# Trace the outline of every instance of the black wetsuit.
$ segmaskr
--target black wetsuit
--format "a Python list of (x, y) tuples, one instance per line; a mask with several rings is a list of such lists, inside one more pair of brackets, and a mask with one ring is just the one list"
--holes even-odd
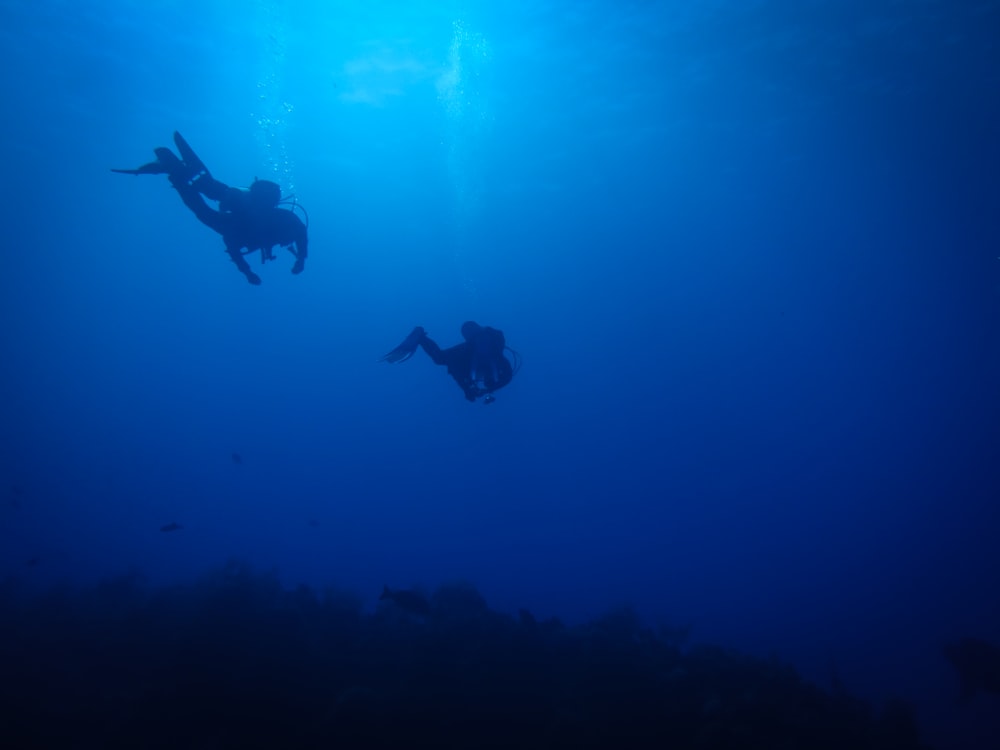
[[(228, 255), (252, 284), (260, 284), (260, 279), (252, 270), (243, 255), (260, 249), (265, 259), (273, 258), (271, 251), (277, 244), (286, 247), (297, 257), (292, 273), (301, 273), (308, 248), (308, 239), (305, 224), (293, 211), (284, 208), (257, 205), (253, 202), (249, 191), (230, 187), (206, 174), (193, 182), (171, 176), (170, 181), (178, 191), (184, 203), (202, 223), (222, 235)], [(202, 196), (218, 202), (219, 211), (209, 207)]]
[(446, 366), (448, 372), (462, 389), (467, 400), (474, 401), (481, 396), (487, 395), (508, 384), (513, 376), (513, 367), (503, 353), (505, 344), (502, 332), (490, 327), (482, 327), (471, 339), (444, 350), (425, 334), (420, 337), (419, 344), (436, 364)]

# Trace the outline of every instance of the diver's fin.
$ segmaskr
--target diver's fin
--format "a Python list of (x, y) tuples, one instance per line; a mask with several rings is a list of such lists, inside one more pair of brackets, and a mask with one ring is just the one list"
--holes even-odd
[(143, 165), (134, 169), (118, 169), (112, 168), (111, 171), (115, 173), (132, 175), (155, 174), (165, 174), (169, 173), (169, 168), (158, 160)]
[(175, 131), (173, 137), (176, 145), (180, 153), (182, 161), (187, 169), (190, 176), (194, 176), (203, 173), (208, 174), (208, 170), (203, 163), (180, 133)]
[(110, 169), (115, 173), (135, 175), (154, 174), (167, 174), (172, 176), (176, 174), (183, 174), (185, 170), (184, 164), (179, 160), (175, 154), (165, 147), (159, 147), (154, 149), (157, 159), (134, 169)]
[(153, 150), (158, 158), (158, 162), (164, 166), (164, 171), (169, 177), (170, 182), (178, 189), (185, 189), (193, 184), (194, 180), (200, 173), (194, 172), (169, 149), (165, 147), (160, 147)]
[(412, 357), (425, 333), (423, 327), (416, 327), (401, 344), (378, 360), (381, 362), (394, 363), (403, 362)]
[(163, 172), (172, 176), (177, 175), (183, 175), (185, 171), (185, 166), (181, 160), (169, 149), (165, 147), (159, 147), (154, 149), (157, 159), (154, 163), (162, 166)]

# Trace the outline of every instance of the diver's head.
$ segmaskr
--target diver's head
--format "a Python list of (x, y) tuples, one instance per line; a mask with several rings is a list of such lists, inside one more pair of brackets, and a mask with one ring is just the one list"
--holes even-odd
[(466, 341), (470, 341), (478, 335), (482, 331), (482, 327), (472, 321), (467, 321), (461, 325), (461, 334)]
[(273, 208), (277, 206), (281, 199), (281, 192), (280, 187), (277, 183), (267, 180), (262, 180), (256, 179), (249, 188), (251, 202), (255, 207), (262, 208)]

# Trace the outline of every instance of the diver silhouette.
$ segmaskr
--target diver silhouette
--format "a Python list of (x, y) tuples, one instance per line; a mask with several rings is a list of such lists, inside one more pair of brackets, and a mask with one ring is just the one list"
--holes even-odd
[[(156, 160), (134, 169), (111, 169), (116, 173), (137, 175), (150, 174), (166, 174), (184, 203), (201, 222), (221, 235), (228, 255), (251, 284), (260, 285), (261, 279), (251, 269), (244, 256), (260, 250), (262, 262), (275, 259), (273, 248), (279, 245), (290, 250), (295, 257), (292, 273), (297, 274), (303, 270), (308, 248), (307, 226), (293, 209), (301, 207), (293, 203), (291, 208), (283, 208), (280, 187), (272, 181), (257, 180), (247, 189), (231, 187), (214, 178), (181, 135), (175, 131), (173, 138), (182, 157), (177, 157), (169, 148), (155, 147)], [(218, 202), (218, 210), (211, 208), (203, 198)]]
[[(461, 327), (461, 333), (465, 341), (444, 350), (428, 336), (422, 327), (415, 327), (403, 342), (379, 360), (388, 363), (402, 362), (412, 357), (419, 345), (425, 351), (435, 364), (446, 366), (448, 372), (462, 389), (467, 400), (474, 401), (482, 396), (485, 404), (492, 403), (495, 399), (494, 392), (508, 384), (520, 368), (520, 357), (517, 352), (506, 346), (503, 331), (467, 320)], [(504, 355), (509, 351), (511, 359)]]

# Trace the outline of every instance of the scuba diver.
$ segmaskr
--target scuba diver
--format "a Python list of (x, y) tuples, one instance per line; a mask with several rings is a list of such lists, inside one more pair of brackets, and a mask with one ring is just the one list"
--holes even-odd
[[(244, 256), (260, 250), (262, 262), (275, 259), (273, 249), (277, 244), (288, 249), (297, 258), (291, 270), (294, 275), (302, 272), (308, 248), (307, 226), (294, 211), (298, 205), (293, 202), (291, 208), (278, 207), (282, 202), (280, 187), (272, 181), (256, 179), (249, 189), (233, 188), (215, 179), (179, 133), (175, 132), (173, 138), (182, 157), (178, 158), (170, 149), (163, 147), (153, 149), (158, 159), (134, 169), (111, 169), (116, 173), (137, 175), (148, 174), (166, 174), (184, 203), (202, 223), (222, 235), (228, 255), (251, 284), (260, 285), (261, 279), (251, 269)], [(218, 210), (209, 207), (204, 198), (217, 202)]]
[[(390, 363), (402, 362), (412, 357), (418, 346), (422, 347), (435, 364), (446, 366), (448, 372), (462, 389), (467, 400), (474, 401), (481, 396), (487, 404), (495, 401), (494, 392), (508, 384), (520, 368), (520, 357), (516, 351), (506, 346), (503, 331), (489, 327), (483, 327), (472, 321), (467, 321), (460, 327), (464, 342), (443, 350), (428, 336), (422, 327), (416, 327), (402, 343), (379, 360)], [(511, 354), (510, 360), (505, 355), (505, 351)]]

